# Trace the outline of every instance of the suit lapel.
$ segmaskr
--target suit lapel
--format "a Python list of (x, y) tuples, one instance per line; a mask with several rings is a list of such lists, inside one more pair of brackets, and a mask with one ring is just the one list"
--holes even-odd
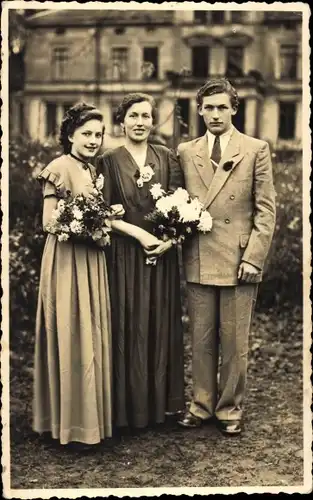
[(211, 162), (209, 158), (207, 139), (207, 137), (205, 134), (198, 142), (196, 146), (196, 152), (192, 156), (193, 162), (195, 166), (197, 171), (201, 178), (207, 189), (209, 189), (213, 178), (214, 172)]
[[(241, 161), (244, 155), (242, 151), (241, 144), (241, 133), (234, 129), (233, 133), (222, 157), (219, 166), (216, 171), (210, 186), (209, 187), (207, 195), (204, 201), (204, 207), (206, 208), (210, 205), (240, 161)], [(232, 162), (231, 166), (228, 171), (222, 167), (230, 162)]]

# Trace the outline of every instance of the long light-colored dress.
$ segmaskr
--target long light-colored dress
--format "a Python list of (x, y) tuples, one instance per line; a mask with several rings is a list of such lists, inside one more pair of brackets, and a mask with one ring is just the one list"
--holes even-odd
[[(174, 412), (184, 409), (184, 365), (178, 256), (175, 246), (158, 259), (156, 266), (147, 265), (145, 255), (139, 242), (132, 237), (113, 234), (111, 247), (107, 249), (112, 315), (113, 389), (113, 424), (118, 427), (127, 426), (141, 428), (151, 424), (164, 422), (166, 412)], [(180, 172), (175, 156), (164, 146), (148, 145), (146, 164), (153, 165), (154, 175), (151, 181), (139, 188), (136, 183), (138, 167), (130, 154), (124, 146), (105, 153), (99, 160), (98, 170), (105, 175), (104, 195), (110, 204), (122, 204), (125, 209), (125, 221), (152, 232), (153, 227), (151, 223), (145, 220), (145, 215), (153, 209), (154, 203), (149, 189), (153, 183), (160, 183), (165, 190), (181, 185)]]
[[(36, 326), (34, 373), (33, 429), (37, 432), (51, 431), (52, 437), (60, 440), (61, 444), (76, 441), (88, 444), (95, 444), (105, 437), (111, 436), (111, 323), (106, 262), (104, 252), (98, 247), (74, 242), (58, 242), (56, 236), (48, 233), (42, 259)], [(57, 194), (60, 199), (67, 189), (74, 195), (82, 193), (88, 195), (93, 187), (92, 179), (95, 175), (95, 170), (91, 165), (86, 171), (71, 157), (63, 155), (50, 163), (38, 177), (43, 184), (44, 197)]]

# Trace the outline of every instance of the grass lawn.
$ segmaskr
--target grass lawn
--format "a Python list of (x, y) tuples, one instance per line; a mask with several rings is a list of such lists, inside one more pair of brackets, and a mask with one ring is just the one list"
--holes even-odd
[[(222, 436), (214, 425), (208, 425), (196, 430), (182, 430), (173, 419), (156, 428), (152, 428), (139, 432), (135, 435), (127, 434), (117, 436), (87, 450), (80, 450), (75, 446), (61, 446), (51, 439), (34, 434), (31, 429), (31, 360), (22, 363), (18, 358), (11, 360), (11, 489), (106, 488), (102, 495), (109, 495), (112, 488), (222, 487), (277, 486), (282, 488), (288, 486), (302, 487), (303, 483), (302, 371), (302, 328), (301, 309), (292, 311), (260, 313), (255, 315), (250, 341), (250, 354), (248, 388), (245, 406), (245, 430), (241, 436), (230, 438)], [(191, 356), (190, 337), (186, 335), (185, 353), (186, 399), (191, 397)]]

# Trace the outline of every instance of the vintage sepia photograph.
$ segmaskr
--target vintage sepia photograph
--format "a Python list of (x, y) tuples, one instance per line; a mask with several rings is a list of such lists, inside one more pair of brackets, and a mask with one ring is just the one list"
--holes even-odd
[(45, 2), (12, 0), (4, 2), (1, 15), (2, 153), (1, 181), (2, 203), (2, 340), (1, 363), (2, 397), (2, 483), (5, 498), (59, 498), (229, 494), (242, 493), (308, 493), (312, 491), (311, 338), (310, 166), (311, 162), (309, 60), (309, 6), (304, 3), (162, 2)]

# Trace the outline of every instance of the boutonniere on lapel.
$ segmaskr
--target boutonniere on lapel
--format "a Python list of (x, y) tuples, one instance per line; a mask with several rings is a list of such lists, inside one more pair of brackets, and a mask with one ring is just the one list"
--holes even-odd
[(232, 161), (228, 161), (223, 165), (223, 169), (227, 172), (230, 171), (233, 167), (234, 162)]
[(154, 170), (154, 164), (150, 163), (149, 164), (141, 168), (137, 169), (136, 173), (135, 174), (135, 178), (137, 179), (136, 183), (139, 188), (143, 187), (143, 185), (151, 180), (155, 173)]

